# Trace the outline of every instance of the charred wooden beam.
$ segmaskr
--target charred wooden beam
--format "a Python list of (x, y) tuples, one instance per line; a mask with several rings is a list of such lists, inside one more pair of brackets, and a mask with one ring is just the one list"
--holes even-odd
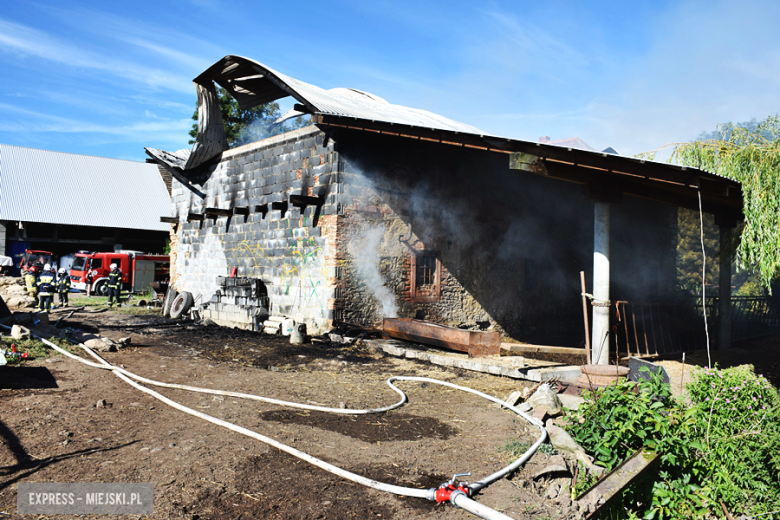
[(195, 221), (204, 221), (205, 219), (205, 215), (203, 214), (198, 213), (188, 212), (187, 220), (188, 222)]
[(383, 336), (387, 339), (394, 338), (466, 352), (470, 357), (474, 357), (500, 354), (500, 336), (498, 332), (471, 331), (453, 328), (429, 322), (407, 318), (385, 318), (383, 325)]
[(211, 207), (206, 207), (205, 213), (207, 217), (214, 216), (230, 216), (234, 213), (229, 209), (223, 209)]
[(236, 207), (232, 208), (232, 214), (235, 215), (243, 215), (245, 216), (249, 214), (249, 207)]
[(160, 218), (160, 222), (167, 223), (175, 224), (179, 222), (179, 221), (178, 217), (174, 217), (162, 216)]
[(269, 210), (268, 205), (269, 204), (265, 204), (261, 205), (255, 205), (254, 208), (254, 212), (262, 214), (262, 218), (265, 218)]
[(320, 206), (324, 204), (325, 198), (323, 197), (312, 196), (298, 195), (290, 195), (289, 199), (289, 203), (295, 206), (301, 206), (303, 207), (311, 205), (316, 206)]

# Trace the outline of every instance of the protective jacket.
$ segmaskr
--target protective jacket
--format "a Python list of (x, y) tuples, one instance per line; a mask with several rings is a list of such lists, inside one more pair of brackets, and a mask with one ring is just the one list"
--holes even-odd
[(122, 274), (119, 268), (111, 271), (109, 275), (107, 284), (108, 288), (116, 289), (120, 289), (122, 284)]
[(30, 294), (34, 295), (37, 291), (37, 278), (34, 274), (27, 272), (24, 277), (27, 290)]
[(58, 292), (63, 293), (70, 292), (71, 284), (71, 278), (66, 274), (61, 276), (57, 282), (57, 286)]
[(44, 272), (39, 276), (37, 280), (37, 284), (40, 296), (48, 296), (53, 294), (55, 290), (56, 284), (56, 277), (55, 273), (49, 272)]

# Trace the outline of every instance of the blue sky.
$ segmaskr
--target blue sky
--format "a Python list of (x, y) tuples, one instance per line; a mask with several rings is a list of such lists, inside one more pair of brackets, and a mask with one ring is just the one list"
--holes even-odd
[(4, 2), (0, 14), (0, 143), (142, 161), (144, 145), (173, 151), (186, 147), (196, 96), (191, 80), (212, 63), (228, 53), (250, 57), (288, 75), (324, 88), (349, 87), (372, 92), (393, 103), (426, 109), (481, 128), (486, 133), (535, 141), (544, 134), (556, 139), (579, 136), (599, 150), (611, 146), (628, 155), (693, 138), (721, 122), (760, 119), (780, 111), (780, 39), (776, 38), (780, 9), (779, 1), (546, 1), (477, 2), (471, 1), (337, 0), (309, 2), (189, 1), (80, 2), (64, 0), (57, 2)]

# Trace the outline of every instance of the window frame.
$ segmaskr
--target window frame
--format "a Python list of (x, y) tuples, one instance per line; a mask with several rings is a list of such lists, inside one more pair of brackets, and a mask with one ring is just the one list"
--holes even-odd
[[(438, 251), (426, 250), (421, 250), (411, 253), (410, 264), (410, 293), (412, 303), (427, 303), (438, 302), (441, 297), (441, 274), (442, 266), (439, 257)], [(433, 257), (435, 260), (435, 270), (433, 283), (434, 289), (432, 294), (419, 294), (417, 283), (417, 266), (419, 257)]]

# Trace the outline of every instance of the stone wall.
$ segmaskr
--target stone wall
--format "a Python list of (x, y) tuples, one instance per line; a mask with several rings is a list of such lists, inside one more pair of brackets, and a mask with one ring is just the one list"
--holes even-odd
[[(573, 346), (583, 341), (579, 273), (585, 271), (590, 284), (592, 268), (593, 203), (584, 187), (509, 169), (507, 155), (341, 129), (340, 154), (344, 164), (342, 176), (345, 219), (338, 248), (345, 253), (341, 264), (344, 278), (337, 292), (337, 312), (350, 321), (372, 326), (379, 326), (384, 316), (416, 317), (459, 327), (498, 330), (505, 337), (524, 341)], [(613, 206), (614, 299), (635, 299), (650, 294), (651, 284), (656, 295), (674, 289), (674, 207), (641, 200), (628, 200)], [(434, 256), (439, 284), (437, 294), (423, 291), (412, 295), (413, 261)], [(379, 274), (366, 272), (371, 263), (377, 265)]]

